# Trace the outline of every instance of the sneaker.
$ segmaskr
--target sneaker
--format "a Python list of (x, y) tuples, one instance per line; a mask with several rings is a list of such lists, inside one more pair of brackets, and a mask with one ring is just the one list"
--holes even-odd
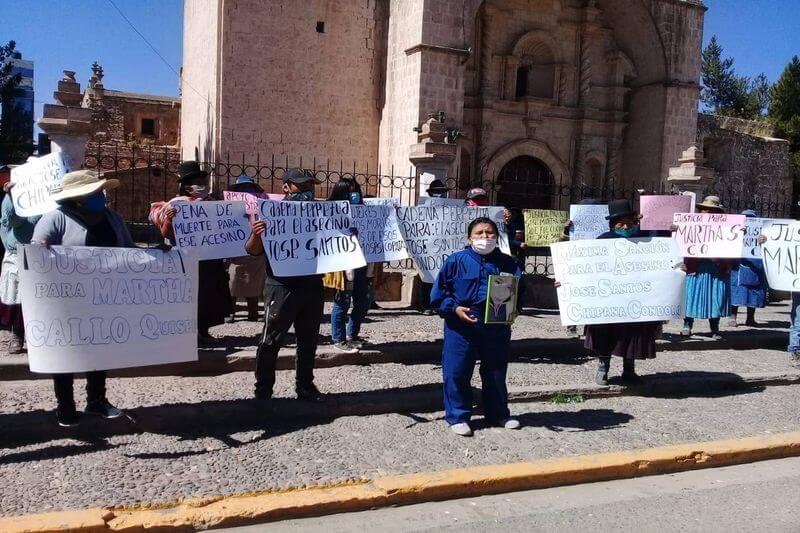
[(357, 353), (359, 350), (358, 348), (349, 343), (344, 341), (334, 342), (333, 348), (344, 353), (353, 354)]
[(738, 327), (739, 324), (736, 317), (734, 316), (732, 316), (729, 320), (728, 318), (727, 325), (730, 327), (734, 327), (732, 328)]
[(790, 353), (790, 361), (791, 365), (797, 368), (800, 368), (800, 351), (797, 351), (797, 350)]
[(603, 359), (598, 359), (598, 362), (595, 377), (595, 383), (602, 386), (608, 386), (608, 374), (610, 367), (610, 359), (607, 360)]
[(365, 341), (362, 339), (358, 337), (357, 337), (353, 339), (348, 339), (347, 343), (358, 350), (362, 349), (365, 345)]
[(8, 342), (7, 347), (7, 353), (13, 355), (20, 354), (24, 352), (23, 344), (22, 340), (18, 336), (14, 335)]
[(118, 409), (105, 399), (89, 403), (83, 411), (87, 414), (99, 416), (108, 419), (113, 419), (121, 417), (123, 414), (122, 410)]
[(576, 339), (580, 338), (580, 334), (575, 326), (568, 326), (567, 329), (567, 337), (572, 338)]
[(495, 424), (497, 427), (501, 427), (505, 429), (516, 430), (521, 428), (521, 423), (516, 419), (512, 418), (508, 418), (503, 420), (499, 421)]
[(74, 408), (68, 409), (64, 409), (58, 408), (56, 412), (57, 420), (58, 425), (62, 427), (74, 427), (79, 425), (80, 419), (80, 415)]
[(681, 330), (680, 332), (680, 336), (685, 337), (690, 337), (692, 336), (692, 332), (691, 328), (687, 327), (684, 326)]
[(467, 437), (472, 436), (473, 432), (469, 424), (465, 422), (461, 422), (463, 423), (458, 423), (450, 425), (450, 429), (456, 434), (460, 436)]
[(712, 331), (710, 335), (710, 338), (715, 341), (718, 341), (723, 340), (723, 337), (719, 331)]
[(435, 314), (433, 310), (431, 309), (426, 309), (422, 311), (422, 315), (425, 316), (431, 316)]
[(296, 388), (296, 395), (298, 400), (313, 401), (319, 401), (323, 399), (323, 395), (322, 394), (313, 383), (309, 385)]

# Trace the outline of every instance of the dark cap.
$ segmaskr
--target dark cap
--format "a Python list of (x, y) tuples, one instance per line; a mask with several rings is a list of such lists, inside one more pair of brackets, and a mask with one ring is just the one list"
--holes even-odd
[(474, 199), (480, 197), (487, 197), (488, 199), (488, 194), (486, 190), (482, 188), (473, 188), (468, 191), (466, 198), (469, 199)]
[(310, 176), (302, 170), (297, 168), (287, 169), (283, 176), (282, 180), (287, 183), (291, 183), (300, 184), (305, 183), (309, 181), (317, 181), (311, 176)]

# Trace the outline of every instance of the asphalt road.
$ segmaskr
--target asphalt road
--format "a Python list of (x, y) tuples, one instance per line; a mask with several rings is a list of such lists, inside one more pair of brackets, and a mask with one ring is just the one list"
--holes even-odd
[(324, 532), (377, 531), (387, 532), (412, 531), (507, 532), (514, 531), (585, 532), (734, 532), (767, 531), (772, 533), (800, 531), (800, 457), (730, 467), (656, 476), (439, 502), (290, 521), (223, 530), (233, 533), (279, 532)]

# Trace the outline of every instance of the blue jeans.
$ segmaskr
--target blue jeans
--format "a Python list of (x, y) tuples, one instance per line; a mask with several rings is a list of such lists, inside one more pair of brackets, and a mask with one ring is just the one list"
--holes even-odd
[(800, 350), (800, 317), (798, 317), (798, 312), (800, 305), (800, 292), (792, 292), (790, 319), (788, 352), (792, 352)]
[[(352, 290), (339, 290), (335, 293), (331, 315), (331, 321), (332, 339), (334, 343), (341, 342), (358, 337), (362, 323), (370, 307), (369, 288), (366, 272), (356, 272)], [(351, 301), (353, 308), (348, 318)]]

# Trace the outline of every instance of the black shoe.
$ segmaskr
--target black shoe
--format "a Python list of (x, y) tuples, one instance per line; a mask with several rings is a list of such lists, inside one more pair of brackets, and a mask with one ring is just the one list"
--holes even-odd
[(323, 395), (317, 388), (314, 384), (304, 386), (296, 388), (297, 400), (314, 401), (319, 401), (323, 399)]
[(435, 314), (435, 312), (431, 309), (426, 309), (422, 311), (422, 315), (425, 316), (431, 316)]
[(87, 414), (99, 416), (108, 419), (113, 419), (121, 417), (123, 414), (122, 410), (118, 409), (105, 399), (101, 400), (88, 403), (84, 411)]
[(20, 354), (24, 352), (23, 342), (21, 338), (15, 335), (13, 335), (8, 342), (7, 347), (7, 353), (13, 355)]
[(231, 324), (235, 322), (235, 316), (233, 315), (229, 315), (224, 318), (224, 323), (229, 324)]
[(66, 409), (58, 408), (56, 412), (58, 425), (62, 427), (74, 427), (79, 425), (80, 419), (80, 415), (74, 408)]
[(642, 378), (637, 374), (633, 371), (624, 371), (621, 376), (621, 381), (626, 384), (631, 385), (642, 384)]
[(257, 400), (271, 400), (272, 396), (272, 392), (256, 388), (255, 392), (254, 397)]

